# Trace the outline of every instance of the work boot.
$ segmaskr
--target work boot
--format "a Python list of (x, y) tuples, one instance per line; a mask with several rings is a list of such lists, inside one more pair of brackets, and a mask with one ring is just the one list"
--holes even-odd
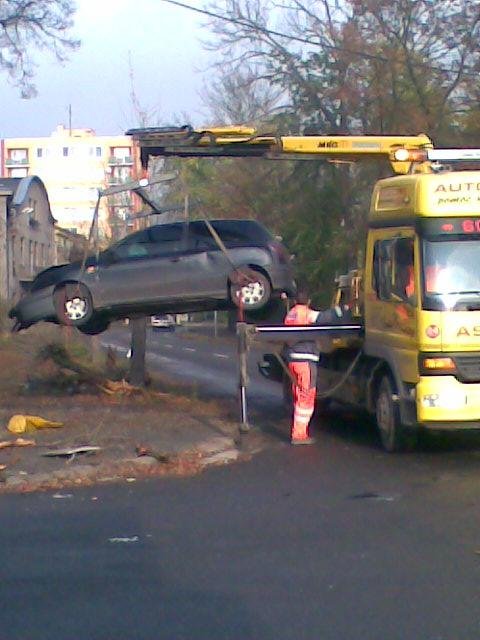
[(316, 443), (316, 439), (312, 437), (305, 437), (303, 438), (292, 438), (291, 440), (291, 444), (294, 445), (308, 445)]

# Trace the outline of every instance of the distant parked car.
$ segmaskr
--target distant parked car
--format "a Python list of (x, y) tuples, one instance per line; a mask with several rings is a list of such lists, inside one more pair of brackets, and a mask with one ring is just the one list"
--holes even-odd
[(130, 235), (101, 253), (98, 258), (89, 257), (84, 267), (78, 262), (49, 268), (39, 273), (32, 283), (29, 291), (8, 314), (17, 321), (15, 327), (19, 331), (41, 320), (76, 326), (84, 333), (95, 334), (104, 331), (111, 321), (137, 314), (152, 315), (224, 309), (235, 305), (243, 307), (247, 312), (263, 308), (273, 298), (284, 292), (292, 296), (295, 288), (291, 266), (291, 257), (283, 244), (258, 222), (250, 220), (215, 220), (210, 223), (222, 241), (215, 240), (204, 221), (156, 225)]
[(155, 315), (151, 316), (150, 324), (152, 328), (157, 329), (161, 329), (170, 331), (174, 331), (175, 327), (175, 321), (171, 314), (167, 314), (165, 315)]

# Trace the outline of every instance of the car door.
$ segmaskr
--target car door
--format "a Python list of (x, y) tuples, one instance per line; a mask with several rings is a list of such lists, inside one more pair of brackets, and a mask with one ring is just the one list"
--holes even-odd
[(186, 252), (186, 226), (183, 222), (153, 226), (126, 239), (107, 252), (105, 263), (99, 271), (100, 288), (102, 293), (102, 306), (137, 307), (139, 312), (152, 308), (157, 303), (168, 305), (183, 299), (191, 291), (190, 272), (184, 259)]
[(232, 269), (228, 260), (210, 233), (204, 221), (194, 221), (189, 224), (188, 241), (188, 265), (191, 272), (191, 286), (197, 298), (204, 297), (226, 297), (228, 275)]
[(153, 226), (148, 229), (151, 257), (151, 269), (147, 277), (149, 285), (149, 299), (167, 304), (171, 301), (182, 301), (192, 295), (192, 285), (191, 281), (192, 275), (188, 260), (188, 250), (187, 241), (188, 223), (173, 223), (172, 224), (158, 225)]
[(148, 284), (146, 279), (151, 269), (151, 256), (150, 245), (147, 229), (131, 235), (101, 254), (94, 289), (97, 298), (96, 305), (102, 307), (108, 307), (129, 306), (143, 302), (148, 297)]

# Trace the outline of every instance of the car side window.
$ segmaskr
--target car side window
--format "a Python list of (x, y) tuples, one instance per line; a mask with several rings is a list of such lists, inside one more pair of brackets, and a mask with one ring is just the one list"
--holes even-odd
[(194, 251), (210, 251), (218, 249), (217, 245), (206, 225), (203, 221), (197, 221), (190, 224), (189, 233), (189, 250)]
[(158, 257), (176, 254), (185, 252), (186, 246), (186, 228), (184, 224), (173, 224), (155, 226), (148, 229), (150, 240), (150, 253), (151, 257)]
[(148, 257), (149, 253), (149, 240), (146, 232), (141, 232), (127, 238), (111, 250), (116, 260), (134, 260)]

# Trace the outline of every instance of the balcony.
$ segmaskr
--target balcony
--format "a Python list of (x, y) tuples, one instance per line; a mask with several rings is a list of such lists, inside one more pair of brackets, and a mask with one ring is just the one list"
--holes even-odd
[(29, 162), (28, 158), (22, 158), (18, 159), (12, 158), (8, 158), (5, 160), (5, 164), (8, 168), (8, 166), (24, 166), (29, 164)]
[(133, 157), (130, 156), (120, 157), (111, 156), (108, 161), (109, 166), (110, 165), (114, 165), (118, 166), (133, 165)]

